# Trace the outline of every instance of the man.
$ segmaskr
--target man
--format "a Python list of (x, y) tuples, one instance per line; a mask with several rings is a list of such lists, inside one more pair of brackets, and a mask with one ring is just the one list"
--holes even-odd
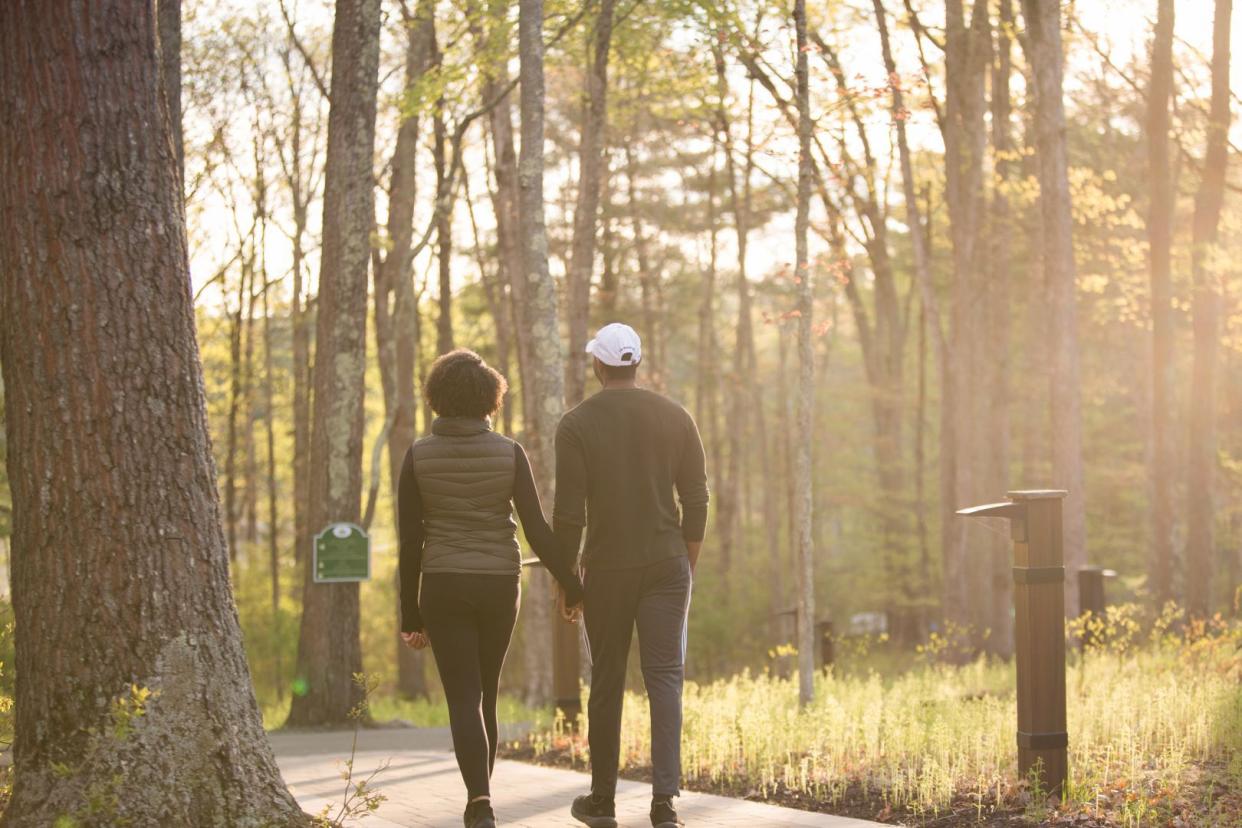
[(653, 828), (682, 828), (672, 801), (679, 794), (682, 705), (687, 620), (693, 576), (707, 520), (708, 493), (704, 453), (697, 426), (683, 407), (658, 394), (637, 386), (636, 375), (642, 357), (641, 340), (631, 326), (615, 323), (603, 327), (586, 348), (603, 389), (563, 416), (556, 435), (557, 466), (554, 529), (566, 548), (577, 551), (585, 525), (586, 539), (582, 559), (585, 581), (583, 609), (592, 669), (588, 714), (592, 777), (592, 793), (576, 798), (570, 813), (591, 828), (616, 828), (614, 800), (618, 769), (622, 705), (631, 635), (637, 624), (643, 676), (651, 708), (653, 795), (650, 817)]

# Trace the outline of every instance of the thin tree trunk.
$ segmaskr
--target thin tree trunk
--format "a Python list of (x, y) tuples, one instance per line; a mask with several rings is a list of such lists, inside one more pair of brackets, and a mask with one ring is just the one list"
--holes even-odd
[[(415, 113), (401, 120), (393, 152), (386, 233), (391, 246), (374, 269), (377, 356), (387, 420), (391, 421), (386, 447), (389, 464), (390, 486), (396, 527), (397, 488), (405, 453), (417, 435), (417, 403), (414, 378), (419, 321), (417, 303), (414, 293), (411, 254), (413, 239), (413, 219), (417, 192), (416, 183), (419, 118)], [(418, 4), (414, 19), (404, 21), (406, 37), (405, 87), (410, 90), (426, 71), (431, 48), (431, 3), (424, 0)], [(395, 633), (393, 639), (398, 667), (397, 692), (406, 699), (428, 696), (422, 653), (407, 647)]]
[[(243, 374), (244, 474), (245, 538), (251, 545), (258, 542), (258, 464), (255, 434), (255, 374), (254, 359), (256, 283), (265, 277), (258, 270), (259, 245), (256, 237), (257, 227), (251, 229), (250, 283), (246, 298), (246, 314), (243, 335)], [(256, 226), (260, 215), (256, 214)]]
[[(1009, 379), (1011, 371), (1010, 340), (1010, 280), (1013, 222), (1008, 193), (1012, 180), (1012, 153), (1010, 81), (1012, 70), (1010, 34), (1013, 30), (1013, 0), (999, 0), (1000, 24), (997, 28), (995, 58), (992, 68), (991, 128), (994, 157), (994, 184), (991, 203), (990, 247), (984, 311), (988, 354), (984, 440), (981, 461), (982, 475), (980, 493), (986, 497), (997, 497), (1011, 489), (1009, 475), (1010, 451)], [(990, 633), (985, 641), (988, 652), (1007, 658), (1013, 654), (1012, 590), (1013, 578), (1010, 557), (1010, 541), (1001, 534), (990, 533), (985, 550), (990, 571), (987, 587), (986, 625)]]
[(238, 304), (236, 313), (233, 317), (230, 332), (230, 370), (231, 376), (225, 447), (224, 497), (226, 537), (230, 561), (236, 566), (238, 555), (238, 543), (237, 466), (239, 423), (244, 397), (242, 354), (242, 342), (244, 334), (244, 323), (245, 299), (250, 271), (244, 255), (238, 290)]
[(798, 592), (797, 644), (799, 653), (799, 700), (804, 707), (814, 699), (815, 648), (814, 634), (815, 608), (813, 557), (813, 505), (811, 451), (814, 405), (814, 348), (812, 322), (813, 307), (808, 242), (809, 213), (813, 174), (811, 167), (811, 123), (809, 96), (807, 24), (805, 0), (795, 0), (794, 17), (797, 50), (796, 65), (796, 95), (798, 115), (799, 156), (796, 221), (795, 225), (798, 347), (797, 432), (799, 436), (795, 446), (794, 478), (795, 494), (794, 503)]
[[(437, 354), (445, 354), (454, 349), (454, 335), (452, 315), (452, 289), (451, 280), (453, 243), (452, 236), (452, 209), (440, 209), (436, 217), (438, 282)], [(450, 191), (448, 150), (444, 112), (445, 102), (442, 98), (436, 102), (433, 117), (435, 167), (437, 186), (437, 205), (443, 200), (451, 201), (453, 195)], [(439, 66), (441, 60), (434, 22), (429, 24), (430, 45), (433, 66)]]
[[(1068, 573), (1074, 573), (1086, 564), (1085, 484), (1082, 451), (1082, 405), (1076, 300), (1076, 269), (1072, 238), (1072, 216), (1069, 190), (1065, 115), (1062, 94), (1063, 60), (1059, 4), (1022, 0), (1028, 38), (1028, 55), (1034, 81), (1035, 112), (1045, 271), (1049, 290), (1050, 392), (1054, 484), (1070, 492), (1063, 505), (1065, 566)], [(1066, 612), (1077, 615), (1078, 601), (1077, 577), (1066, 578)]]
[(1192, 307), (1193, 333), (1193, 361), (1190, 398), (1187, 470), (1186, 610), (1196, 617), (1209, 617), (1213, 607), (1213, 584), (1215, 524), (1215, 471), (1217, 463), (1217, 378), (1223, 298), (1223, 277), (1212, 257), (1218, 241), (1218, 228), (1224, 195), (1230, 121), (1230, 30), (1233, 0), (1216, 0), (1213, 30), (1212, 85), (1207, 147), (1200, 186), (1196, 196), (1193, 222), (1192, 265), (1194, 288)]
[[(555, 461), (554, 430), (564, 407), (564, 361), (561, 351), (556, 289), (548, 267), (547, 239), (544, 217), (544, 145), (543, 0), (520, 0), (519, 25), (521, 148), (518, 169), (519, 194), (519, 235), (522, 245), (522, 275), (524, 298), (522, 327), (531, 338), (530, 375), (522, 378), (531, 384), (531, 405), (527, 416), (528, 441), (544, 503), (552, 504)], [(548, 701), (552, 695), (550, 644), (552, 640), (551, 583), (545, 571), (531, 572), (527, 605), (528, 637), (526, 641), (527, 695), (531, 700)]]
[(953, 467), (942, 471), (942, 515), (943, 554), (945, 561), (944, 606), (948, 620), (970, 635), (971, 644), (981, 647), (988, 619), (991, 566), (986, 552), (991, 542), (984, 527), (960, 520), (954, 513), (958, 507), (1001, 495), (984, 490), (983, 450), (978, 441), (964, 439), (985, 427), (983, 362), (984, 306), (977, 298), (984, 288), (984, 261), (987, 251), (984, 223), (986, 205), (983, 190), (983, 163), (986, 145), (985, 98), (989, 28), (987, 2), (976, 0), (968, 22), (962, 0), (946, 0), (946, 94), (944, 128), (947, 203), (953, 250), (953, 277), (949, 312), (948, 351), (946, 361), (950, 370), (941, 377), (953, 383), (943, 394), (942, 417), (951, 427), (952, 443), (941, 448), (953, 452), (941, 461)]
[[(625, 157), (628, 206), (633, 237), (633, 245), (640, 288), (640, 305), (643, 322), (643, 367), (649, 382), (658, 389), (663, 387), (663, 363), (659, 333), (658, 285), (661, 278), (657, 268), (653, 267), (649, 253), (648, 241), (641, 216), (641, 210), (636, 183), (637, 165), (630, 145), (626, 144), (623, 150)], [(722, 557), (722, 566), (727, 568), (728, 560)]]
[(230, 584), (207, 422), (204, 384), (195, 335), (181, 189), (158, 65), (154, 8), (150, 3), (116, 0), (89, 5), (41, 0), (0, 4), (0, 249), (0, 361), (5, 381), (7, 458), (14, 510), (11, 575), (16, 626), (16, 698), (13, 790), (2, 823), (13, 828), (64, 823), (204, 826), (254, 824), (290, 826), (309, 824), (280, 779), (252, 689)]
[(1174, 530), (1173, 498), (1174, 460), (1172, 426), (1174, 328), (1172, 306), (1172, 240), (1174, 201), (1169, 153), (1170, 105), (1172, 95), (1174, 16), (1174, 0), (1158, 0), (1157, 17), (1152, 47), (1151, 76), (1147, 99), (1147, 124), (1148, 178), (1151, 188), (1147, 224), (1150, 278), (1150, 311), (1152, 323), (1151, 390), (1151, 407), (1149, 447), (1152, 546), (1148, 566), (1148, 588), (1156, 607), (1161, 608), (1173, 598)]
[[(579, 177), (568, 278), (569, 306), (569, 341), (566, 384), (566, 403), (572, 407), (584, 398), (587, 367), (585, 349), (590, 312), (590, 288), (595, 256), (595, 240), (607, 121), (607, 74), (615, 0), (601, 0), (595, 22), (592, 64), (587, 74), (585, 109), (579, 151)], [(649, 330), (647, 334), (649, 339), (654, 332)]]
[[(369, 241), (373, 225), (372, 160), (374, 150), (380, 14), (379, 0), (337, 0), (332, 49), (333, 61), (324, 198), (323, 239), (316, 325), (315, 398), (311, 441), (309, 526), (312, 532), (334, 522), (360, 520), (361, 477)], [(352, 677), (363, 669), (359, 636), (359, 589), (357, 583), (315, 584), (311, 567), (305, 567), (303, 613), (298, 649), (297, 676), (306, 693), (294, 697), (288, 723), (293, 726), (346, 724), (361, 694)]]

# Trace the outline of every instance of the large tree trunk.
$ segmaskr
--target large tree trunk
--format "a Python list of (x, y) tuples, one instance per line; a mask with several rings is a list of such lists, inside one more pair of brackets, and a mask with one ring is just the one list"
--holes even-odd
[[(412, 273), (413, 220), (416, 197), (416, 169), (420, 119), (415, 113), (401, 121), (392, 157), (392, 172), (388, 202), (387, 237), (391, 246), (374, 270), (377, 355), (387, 419), (391, 423), (386, 444), (396, 527), (397, 488), (405, 453), (417, 435), (417, 403), (414, 378), (419, 320)], [(406, 46), (405, 85), (409, 90), (424, 73), (429, 53), (431, 3), (420, 3), (414, 20), (405, 20), (407, 41)], [(407, 699), (428, 696), (422, 652), (406, 647), (394, 630), (393, 640), (398, 664), (397, 691)]]
[[(814, 394), (814, 347), (812, 323), (813, 303), (808, 245), (809, 210), (813, 176), (811, 165), (811, 138), (812, 126), (810, 113), (807, 28), (805, 0), (795, 0), (794, 17), (797, 50), (796, 65), (796, 95), (798, 116), (799, 155), (795, 236), (796, 258), (798, 353), (797, 432), (805, 437), (813, 434)], [(794, 519), (798, 594), (797, 639), (799, 674), (799, 700), (803, 706), (813, 701), (815, 664), (815, 606), (813, 560), (813, 509), (811, 443), (810, 439), (800, 439), (796, 442), (794, 469)]]
[(1170, 107), (1173, 75), (1174, 0), (1158, 0), (1157, 17), (1152, 47), (1150, 84), (1148, 92), (1146, 128), (1150, 195), (1147, 223), (1150, 262), (1150, 310), (1152, 325), (1151, 378), (1151, 405), (1149, 446), (1151, 514), (1151, 551), (1148, 563), (1148, 588), (1156, 607), (1160, 608), (1173, 597), (1174, 527), (1173, 499), (1174, 461), (1172, 426), (1174, 327), (1172, 305), (1171, 259), (1174, 200), (1169, 154)]
[[(564, 407), (564, 360), (562, 356), (555, 285), (548, 267), (547, 237), (544, 218), (544, 144), (543, 0), (521, 0), (519, 15), (521, 146), (518, 173), (519, 188), (518, 235), (522, 245), (521, 258), (524, 299), (521, 326), (531, 339), (530, 374), (522, 379), (531, 384), (530, 408), (527, 412), (527, 438), (544, 504), (551, 504), (555, 465), (554, 430)], [(527, 602), (527, 695), (531, 700), (548, 701), (552, 695), (550, 647), (553, 633), (550, 577), (540, 569), (531, 574)]]
[[(569, 302), (568, 306), (569, 340), (566, 384), (566, 403), (572, 407), (584, 398), (587, 367), (585, 349), (590, 312), (590, 287), (595, 255), (595, 238), (607, 119), (607, 74), (615, 0), (601, 0), (595, 23), (592, 64), (587, 76), (585, 108), (579, 152), (579, 177), (568, 280)], [(650, 338), (654, 332), (649, 330), (645, 334)]]
[(1076, 299), (1076, 269), (1072, 237), (1072, 217), (1068, 178), (1066, 125), (1062, 92), (1063, 60), (1059, 4), (1033, 0), (1021, 0), (1028, 34), (1028, 54), (1034, 82), (1035, 116), (1045, 270), (1049, 291), (1050, 391), (1054, 484), (1070, 492), (1063, 505), (1065, 567), (1071, 576), (1066, 579), (1066, 612), (1076, 615), (1079, 604), (1076, 571), (1086, 564), (1085, 484), (1083, 463), (1080, 370)]
[(232, 596), (206, 419), (204, 386), (195, 336), (181, 193), (157, 58), (152, 4), (119, 0), (88, 5), (41, 0), (0, 4), (0, 240), (0, 353), (6, 386), (8, 465), (14, 508), (12, 579), (16, 634), (15, 782), (5, 826), (47, 826), (65, 819), (112, 825), (298, 825), (308, 823), (280, 780), (253, 694)]
[[(316, 324), (315, 399), (311, 439), (309, 525), (312, 533), (335, 521), (359, 522), (360, 512), (369, 239), (373, 224), (372, 161), (375, 132), (380, 7), (379, 0), (337, 0), (333, 37), (333, 63), (325, 181), (322, 257)], [(362, 669), (359, 635), (359, 589), (356, 583), (315, 584), (311, 566), (305, 566), (303, 612), (298, 648), (297, 677), (305, 692), (294, 697), (288, 725), (302, 726), (346, 723), (361, 694), (352, 677)]]
[(1196, 195), (1193, 223), (1192, 268), (1194, 283), (1193, 306), (1193, 362), (1190, 398), (1187, 473), (1186, 609), (1194, 616), (1205, 617), (1211, 614), (1215, 524), (1215, 469), (1217, 462), (1216, 416), (1217, 374), (1223, 298), (1222, 276), (1212, 258), (1218, 237), (1218, 227), (1224, 195), (1230, 121), (1230, 28), (1233, 0), (1216, 0), (1213, 32), (1212, 87), (1207, 146), (1201, 183)]

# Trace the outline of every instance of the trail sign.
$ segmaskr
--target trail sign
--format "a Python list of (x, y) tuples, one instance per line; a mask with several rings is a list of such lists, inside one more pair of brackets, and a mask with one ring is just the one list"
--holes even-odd
[(370, 580), (370, 538), (362, 528), (353, 523), (339, 522), (330, 524), (313, 538), (313, 577), (316, 583), (353, 582)]

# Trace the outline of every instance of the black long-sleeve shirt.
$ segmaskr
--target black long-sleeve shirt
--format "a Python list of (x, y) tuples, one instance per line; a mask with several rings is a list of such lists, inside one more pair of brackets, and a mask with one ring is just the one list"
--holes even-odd
[(583, 566), (589, 569), (619, 569), (642, 566), (687, 553), (686, 543), (703, 540), (707, 520), (709, 496), (704, 450), (696, 424), (686, 409), (659, 394), (640, 388), (612, 389), (603, 389), (563, 416), (556, 435), (557, 472), (554, 527), (563, 547), (576, 553), (584, 525), (588, 536), (583, 550)]
[[(536, 555), (565, 591), (568, 602), (571, 606), (581, 602), (582, 586), (576, 570), (576, 556), (568, 554), (562, 549), (544, 516), (528, 457), (520, 444), (514, 443), (515, 457), (513, 503), (527, 539)], [(423, 545), (425, 540), (422, 503), (414, 467), (414, 455), (412, 447), (405, 456), (398, 485), (399, 561), (402, 629), (405, 633), (422, 630), (423, 625), (418, 605)]]

